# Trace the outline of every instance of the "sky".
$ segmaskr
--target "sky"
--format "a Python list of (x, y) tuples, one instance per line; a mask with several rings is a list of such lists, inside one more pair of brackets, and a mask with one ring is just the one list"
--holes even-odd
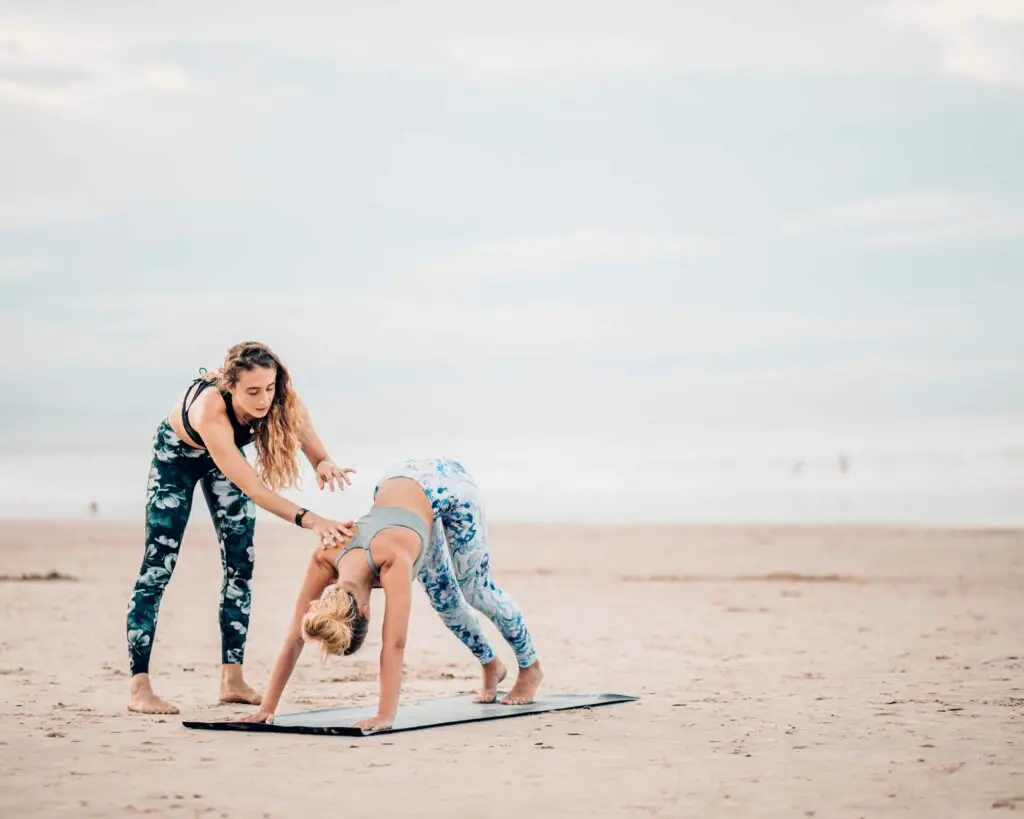
[(1024, 3), (1013, 0), (622, 2), (348, 2), (90, 2), (0, 2), (0, 344), (0, 460), (119, 450), (146, 453), (149, 435), (199, 368), (216, 366), (228, 346), (245, 338), (266, 341), (284, 358), (335, 458), (370, 473), (394, 458), (440, 453), (461, 457), (526, 505), (578, 490), (633, 496), (692, 457), (832, 458), (836, 452), (1024, 453), (1024, 63)]

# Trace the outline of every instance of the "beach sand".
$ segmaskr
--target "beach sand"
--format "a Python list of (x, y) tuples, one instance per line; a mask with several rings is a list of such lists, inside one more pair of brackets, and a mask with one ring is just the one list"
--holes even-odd
[[(801, 527), (493, 526), (495, 577), (523, 606), (542, 658), (548, 692), (613, 692), (639, 695), (636, 703), (359, 739), (189, 731), (180, 719), (216, 719), (249, 713), (250, 707), (216, 705), (220, 657), (217, 609), (221, 574), (219, 555), (205, 511), (198, 507), (162, 607), (152, 666), (157, 692), (182, 708), (179, 718), (128, 715), (124, 611), (142, 554), (142, 523), (0, 521), (0, 711), (0, 816), (337, 817), (671, 816), (968, 817), (1024, 809), (1024, 531)], [(249, 683), (263, 688), (313, 544), (308, 534), (282, 524), (259, 523), (254, 599), (246, 666)], [(473, 659), (433, 613), (417, 589), (407, 654), (406, 700), (472, 691), (478, 678)], [(374, 702), (379, 616), (371, 640), (356, 659), (334, 659), (325, 666), (307, 649), (279, 711)], [(75, 580), (22, 580), (22, 573), (71, 575)], [(502, 657), (512, 665), (511, 652), (494, 636)]]

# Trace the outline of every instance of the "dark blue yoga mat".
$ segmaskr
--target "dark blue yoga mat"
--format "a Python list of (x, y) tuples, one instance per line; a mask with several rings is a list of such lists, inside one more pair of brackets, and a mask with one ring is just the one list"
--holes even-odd
[[(472, 695), (467, 695), (415, 702), (401, 706), (392, 728), (372, 735), (423, 729), (441, 726), (530, 715), (554, 711), (593, 707), (635, 701), (637, 697), (615, 694), (580, 695), (572, 694), (551, 694), (538, 698), (535, 702), (523, 705), (479, 704), (472, 702)], [(375, 715), (377, 706), (364, 706), (311, 711), (276, 715), (272, 724), (223, 721), (183, 721), (185, 727), (195, 729), (335, 735), (353, 737), (367, 736), (361, 729), (351, 727), (355, 722)]]

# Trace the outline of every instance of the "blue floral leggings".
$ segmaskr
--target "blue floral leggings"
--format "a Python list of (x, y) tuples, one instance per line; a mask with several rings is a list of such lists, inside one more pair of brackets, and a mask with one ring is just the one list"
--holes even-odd
[(471, 608), (479, 611), (492, 621), (515, 652), (518, 665), (523, 668), (532, 665), (537, 659), (531, 636), (518, 606), (492, 579), (484, 513), (475, 481), (462, 465), (452, 459), (411, 459), (387, 471), (380, 481), (397, 477), (412, 478), (423, 488), (433, 508), (434, 518), (428, 553), (418, 576), (434, 608), (447, 626), (467, 647), (482, 664), (489, 663), (496, 656)]
[(223, 664), (240, 664), (243, 660), (251, 606), (251, 582), (254, 563), (254, 504), (216, 467), (208, 452), (187, 446), (164, 419), (156, 431), (147, 494), (146, 519), (146, 547), (139, 575), (128, 605), (127, 634), (131, 674), (148, 673), (160, 602), (177, 562), (183, 534), (189, 518), (195, 486), (201, 483), (220, 545), (224, 574), (221, 588), (220, 617)]

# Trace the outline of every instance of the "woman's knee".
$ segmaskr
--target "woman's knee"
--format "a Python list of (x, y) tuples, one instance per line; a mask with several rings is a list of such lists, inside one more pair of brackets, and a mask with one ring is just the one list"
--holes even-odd
[(251, 580), (254, 572), (254, 548), (252, 542), (250, 541), (243, 547), (233, 550), (232, 559), (228, 559), (228, 565), (232, 571), (233, 576), (241, 580)]
[(233, 565), (232, 577), (237, 581), (251, 581), (254, 574), (254, 563), (251, 561), (241, 561)]
[(446, 621), (453, 619), (458, 619), (463, 616), (467, 608), (467, 602), (458, 585), (455, 582), (438, 587), (426, 586), (428, 598), (434, 611)]
[(460, 588), (463, 596), (472, 608), (483, 613), (487, 614), (498, 610), (500, 592), (493, 584), (477, 578), (460, 581)]

